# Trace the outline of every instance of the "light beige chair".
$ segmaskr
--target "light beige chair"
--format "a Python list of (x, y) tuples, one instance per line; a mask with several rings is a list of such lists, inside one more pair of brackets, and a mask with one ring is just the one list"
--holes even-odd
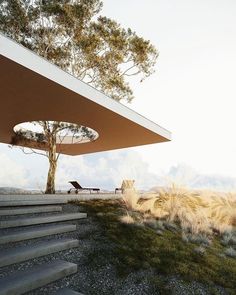
[(135, 180), (124, 180), (123, 179), (122, 184), (120, 188), (116, 188), (115, 190), (115, 194), (119, 191), (121, 191), (122, 195), (125, 191), (130, 190), (135, 191), (135, 189), (134, 184)]

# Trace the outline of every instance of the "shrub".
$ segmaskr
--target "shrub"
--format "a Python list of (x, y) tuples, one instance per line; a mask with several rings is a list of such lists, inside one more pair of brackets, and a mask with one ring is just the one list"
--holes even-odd
[(226, 254), (224, 255), (234, 258), (236, 258), (236, 250), (234, 248), (230, 247), (226, 249), (224, 253)]
[(204, 254), (206, 249), (204, 248), (206, 247), (200, 246), (195, 248), (194, 247), (194, 252), (199, 253), (197, 254), (203, 255)]
[(230, 245), (236, 245), (236, 236), (233, 236), (235, 235), (231, 232), (226, 232), (225, 234), (224, 232), (221, 242), (221, 244), (225, 246)]

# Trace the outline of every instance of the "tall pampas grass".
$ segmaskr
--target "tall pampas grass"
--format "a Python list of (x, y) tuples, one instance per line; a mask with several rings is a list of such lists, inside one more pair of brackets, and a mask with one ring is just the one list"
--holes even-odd
[(212, 226), (213, 228), (221, 233), (223, 233), (227, 231), (231, 231), (233, 226), (235, 226), (236, 212), (236, 201), (235, 197), (231, 194), (229, 194), (224, 197), (218, 196), (214, 196), (210, 198), (208, 198), (209, 203), (208, 210), (208, 215), (210, 219), (212, 222)]
[(137, 192), (133, 189), (128, 189), (126, 190), (125, 190), (122, 196), (122, 200), (124, 203), (127, 210), (133, 210), (135, 211), (140, 209), (140, 207), (138, 203), (139, 198), (140, 198)]
[(182, 231), (189, 234), (202, 235), (208, 236), (215, 232), (222, 234), (229, 232), (236, 226), (236, 196), (232, 194), (221, 194), (210, 191), (194, 191), (175, 185), (169, 187), (149, 196), (145, 194), (145, 199), (141, 199), (137, 192), (134, 190), (127, 190), (123, 196), (123, 200), (128, 210), (140, 211), (146, 217), (148, 213), (153, 218), (171, 223), (176, 223), (181, 227)]

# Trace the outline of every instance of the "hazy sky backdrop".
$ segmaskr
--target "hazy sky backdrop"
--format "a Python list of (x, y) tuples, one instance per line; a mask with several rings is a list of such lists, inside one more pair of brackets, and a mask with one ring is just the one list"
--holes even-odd
[[(137, 0), (105, 0), (102, 14), (115, 19), (125, 27), (130, 27), (143, 37), (152, 41), (160, 52), (156, 68), (156, 73), (142, 83), (132, 83), (136, 98), (128, 106), (172, 132), (174, 138), (171, 142), (90, 155), (73, 157), (63, 156), (60, 160), (57, 181), (59, 187), (67, 187), (67, 180), (76, 179), (81, 181), (82, 185), (94, 185), (110, 189), (119, 185), (121, 180), (127, 178), (136, 179), (136, 183), (139, 188), (146, 188), (162, 184), (162, 179), (175, 180), (196, 187), (210, 187), (230, 189), (236, 188), (236, 136), (235, 131), (236, 123), (235, 108), (236, 88), (235, 78), (236, 66), (236, 0), (149, 0), (145, 1)], [(17, 149), (9, 149), (6, 145), (0, 144), (0, 186), (15, 186), (20, 187), (43, 188), (45, 183), (47, 171), (47, 160), (39, 156), (27, 156)]]

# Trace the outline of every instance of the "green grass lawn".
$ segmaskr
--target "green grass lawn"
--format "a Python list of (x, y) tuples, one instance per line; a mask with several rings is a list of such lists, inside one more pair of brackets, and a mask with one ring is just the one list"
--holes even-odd
[[(165, 277), (177, 276), (186, 282), (192, 281), (196, 281), (208, 286), (211, 294), (217, 294), (216, 285), (222, 287), (230, 294), (236, 294), (236, 259), (222, 255), (224, 251), (224, 247), (217, 236), (213, 239), (212, 243), (208, 246), (203, 254), (198, 253), (194, 250), (197, 246), (196, 244), (184, 242), (180, 231), (176, 230), (165, 230), (162, 235), (158, 235), (155, 229), (146, 226), (134, 224), (125, 224), (120, 222), (120, 218), (126, 212), (120, 201), (113, 201), (96, 200), (90, 201), (73, 202), (85, 208), (88, 214), (97, 220), (103, 229), (102, 233), (114, 245), (113, 252), (110, 256), (111, 261), (115, 266), (119, 276), (125, 276), (132, 271), (151, 268), (154, 269), (157, 276), (150, 279), (154, 285), (155, 283), (164, 295), (165, 293)], [(170, 294), (167, 290), (165, 294)]]

